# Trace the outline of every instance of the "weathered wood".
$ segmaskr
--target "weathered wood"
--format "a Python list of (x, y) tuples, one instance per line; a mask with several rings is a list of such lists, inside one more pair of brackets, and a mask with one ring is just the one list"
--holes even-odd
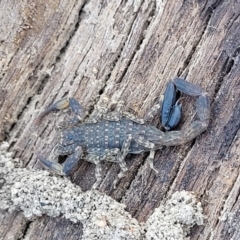
[(24, 217), (22, 213), (18, 212), (9, 213), (9, 212), (0, 210), (0, 221), (1, 225), (0, 230), (0, 239), (21, 239), (24, 234), (25, 230), (28, 229), (28, 225), (29, 221)]
[[(0, 17), (1, 21), (0, 42), (0, 95), (0, 140), (6, 139), (11, 144), (11, 148), (27, 167), (41, 168), (34, 154), (35, 149), (49, 158), (53, 157), (51, 152), (55, 139), (54, 126), (64, 118), (64, 114), (53, 113), (45, 117), (37, 130), (33, 133), (33, 121), (40, 111), (56, 100), (66, 96), (75, 96), (90, 113), (95, 105), (99, 104), (104, 94), (113, 101), (124, 100), (127, 107), (132, 108), (139, 116), (143, 116), (163, 92), (167, 82), (176, 76), (186, 77), (190, 81), (200, 85), (210, 94), (212, 115), (208, 130), (192, 142), (180, 147), (164, 148), (156, 154), (154, 164), (160, 173), (157, 177), (144, 160), (146, 156), (128, 156), (129, 172), (114, 191), (112, 184), (119, 170), (118, 164), (105, 163), (105, 176), (99, 189), (121, 202), (125, 203), (129, 212), (140, 221), (145, 221), (156, 207), (174, 191), (181, 189), (195, 191), (204, 206), (204, 212), (207, 216), (205, 226), (193, 228), (191, 239), (240, 239), (239, 224), (239, 147), (240, 101), (239, 73), (240, 33), (239, 17), (240, 13), (240, 2), (236, 0), (227, 2), (219, 0), (201, 1), (113, 1), (40, 1), (20, 3), (6, 0), (1, 2)], [(1, 223), (0, 231), (4, 239), (8, 239), (13, 223), (15, 227), (11, 239), (17, 239), (26, 234), (32, 239), (71, 239), (69, 234), (60, 232), (66, 227), (77, 234), (81, 234), (81, 224), (74, 224), (63, 219), (46, 217), (30, 223), (18, 213), (11, 214), (3, 213), (8, 222), (4, 230)], [(93, 164), (81, 161), (78, 168), (71, 176), (71, 180), (85, 190), (90, 189), (95, 180)], [(184, 120), (180, 127), (187, 127), (194, 117), (194, 101), (187, 97), (183, 100), (184, 108)], [(158, 121), (157, 116), (152, 123), (156, 125)]]

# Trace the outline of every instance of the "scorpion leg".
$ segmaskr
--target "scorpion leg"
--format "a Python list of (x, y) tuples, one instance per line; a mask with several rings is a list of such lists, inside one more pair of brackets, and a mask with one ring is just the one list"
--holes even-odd
[(123, 101), (119, 101), (117, 104), (117, 105), (114, 111), (106, 114), (103, 117), (103, 118), (109, 121), (119, 121), (122, 117), (122, 113), (124, 105), (124, 102)]
[(81, 157), (82, 153), (82, 149), (79, 145), (75, 151), (75, 152), (68, 156), (68, 157), (62, 166), (60, 163), (50, 161), (41, 156), (42, 155), (37, 154), (38, 159), (42, 162), (44, 166), (45, 166), (52, 171), (59, 175), (66, 175), (70, 173), (71, 171), (76, 165), (78, 161)]
[(105, 119), (111, 121), (118, 121), (123, 117), (127, 118), (132, 121), (140, 124), (144, 124), (144, 120), (140, 118), (138, 118), (132, 114), (128, 112), (123, 111), (124, 106), (124, 102), (123, 101), (119, 101), (117, 105), (115, 110), (114, 111), (107, 114), (102, 117)]
[(99, 158), (98, 160), (98, 158), (94, 159), (97, 161), (95, 162), (98, 162), (98, 163), (95, 163), (96, 164), (95, 173), (96, 181), (93, 185), (92, 188), (95, 189), (97, 188), (101, 180), (102, 176), (102, 166), (100, 162), (99, 164)]
[(121, 170), (118, 175), (116, 179), (115, 179), (113, 183), (114, 189), (116, 188), (116, 185), (119, 180), (123, 177), (124, 177), (128, 169), (127, 164), (126, 166), (125, 158), (129, 152), (129, 148), (131, 144), (131, 142), (133, 138), (131, 134), (128, 134), (126, 139), (124, 141), (122, 145), (122, 148), (120, 152), (120, 149), (117, 155), (117, 162), (119, 163)]
[(134, 135), (133, 138), (138, 144), (142, 146), (150, 149), (154, 149), (155, 145), (155, 144), (147, 140), (142, 136), (138, 135)]
[(153, 162), (155, 154), (155, 150), (151, 150), (149, 155), (147, 159), (147, 162), (152, 170), (153, 170), (157, 173), (159, 173), (157, 169), (155, 167), (154, 169)]
[(136, 117), (134, 114), (127, 112), (123, 112), (123, 117), (127, 118), (132, 121), (140, 124), (144, 124), (145, 122), (145, 120), (141, 118)]
[[(108, 159), (108, 161), (115, 162), (119, 163), (119, 165), (121, 169), (120, 173), (118, 175), (118, 179), (122, 178), (125, 174), (127, 172), (128, 168), (125, 161), (125, 158), (129, 152), (129, 148), (131, 143), (132, 137), (131, 135), (128, 135), (127, 139), (124, 141), (123, 146), (121, 151), (117, 148), (107, 150), (105, 155), (106, 157), (104, 160)], [(116, 187), (115, 185), (117, 181), (115, 182), (114, 183), (114, 187)]]
[(93, 152), (88, 154), (88, 155), (86, 160), (95, 164), (96, 166), (95, 173), (96, 181), (93, 186), (92, 188), (96, 189), (101, 181), (102, 177), (102, 168), (101, 161), (108, 159), (108, 161), (115, 162), (119, 162), (120, 164), (120, 168), (122, 166), (120, 161), (119, 161), (119, 157), (120, 151), (118, 148), (113, 148), (115, 149), (106, 149), (104, 153), (102, 155), (98, 155), (98, 153)]
[(87, 159), (84, 159), (87, 161), (95, 164), (96, 165), (95, 172), (96, 181), (92, 187), (94, 189), (96, 189), (101, 181), (102, 177), (102, 172), (101, 157), (106, 157), (105, 155), (100, 157), (97, 153), (90, 153), (87, 155)]
[[(123, 143), (121, 151), (118, 152), (117, 158), (117, 162), (119, 163), (121, 170), (121, 171), (118, 175), (118, 176), (114, 181), (114, 188), (116, 188), (116, 184), (120, 178), (121, 179), (125, 175), (128, 169), (125, 160), (125, 158), (129, 152), (129, 150), (131, 143), (132, 140), (136, 141), (139, 145), (143, 146), (150, 149), (154, 149), (155, 146), (156, 145), (148, 141), (141, 136), (128, 134), (127, 138)], [(154, 171), (158, 172), (153, 166), (152, 161), (153, 163), (154, 153), (156, 151), (152, 150), (151, 150), (148, 162), (149, 162), (150, 166)]]
[(89, 117), (89, 118), (84, 121), (87, 123), (96, 123), (100, 121), (101, 121), (102, 117), (109, 111), (108, 102), (109, 104), (109, 99), (108, 97), (104, 95), (100, 100), (100, 104), (99, 105), (95, 105), (94, 107), (95, 109), (94, 113), (90, 116)]
[(151, 108), (144, 117), (144, 121), (147, 122), (151, 121), (154, 117), (160, 113), (162, 106), (163, 97), (162, 95), (159, 101), (160, 102), (156, 104), (151, 107)]
[(155, 152), (155, 144), (145, 139), (141, 136), (134, 136), (134, 140), (140, 145), (145, 147), (151, 149), (150, 152), (149, 157), (148, 155), (147, 161), (150, 166), (150, 168), (156, 172), (157, 174), (158, 172), (158, 170), (154, 168), (153, 163)]
[(118, 174), (113, 183), (113, 186), (115, 190), (118, 181), (125, 176), (128, 169), (127, 165), (125, 161), (125, 157), (127, 156), (123, 157), (123, 155), (119, 154), (118, 161), (119, 165), (121, 169), (121, 170)]
[(193, 139), (207, 129), (208, 125), (209, 125), (210, 115), (210, 100), (208, 94), (199, 86), (188, 82), (182, 79), (178, 78), (177, 78), (173, 80), (173, 81), (177, 89), (178, 90), (186, 94), (191, 96), (198, 97), (196, 101), (196, 109), (197, 117), (201, 120), (194, 121), (194, 122), (190, 124), (190, 126), (185, 129), (181, 130), (183, 131), (178, 131), (166, 132), (165, 135), (163, 139), (163, 144), (167, 146), (171, 146), (183, 144)]
[(108, 110), (108, 108), (103, 107), (99, 107), (101, 108), (98, 108), (97, 112), (90, 117), (84, 122), (89, 123), (96, 123), (100, 121), (102, 119), (103, 115), (105, 115)]
[[(90, 161), (96, 165), (95, 172), (96, 181), (93, 186), (92, 188), (95, 189), (98, 187), (100, 182), (101, 182), (102, 176), (102, 166), (101, 161), (104, 160), (108, 159), (108, 161), (114, 162), (118, 162), (120, 166), (121, 170), (117, 177), (114, 181), (113, 184), (115, 190), (117, 181), (123, 177), (128, 169), (126, 164), (124, 160), (124, 158), (119, 158), (119, 157), (121, 154), (119, 149), (117, 149), (119, 152), (120, 153), (116, 156), (111, 156), (110, 158), (109, 154), (111, 153), (111, 150), (105, 155), (101, 157), (94, 155), (96, 156), (91, 156), (89, 160)], [(114, 149), (114, 155), (116, 151)]]

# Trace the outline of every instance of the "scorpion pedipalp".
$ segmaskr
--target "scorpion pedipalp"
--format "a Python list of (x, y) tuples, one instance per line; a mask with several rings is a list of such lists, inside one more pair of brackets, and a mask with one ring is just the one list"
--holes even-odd
[(46, 167), (52, 171), (59, 175), (68, 175), (77, 164), (83, 152), (81, 147), (79, 145), (72, 154), (68, 156), (66, 160), (63, 165), (59, 164), (60, 163), (50, 161), (47, 159), (38, 154), (36, 154), (38, 158), (43, 164)]

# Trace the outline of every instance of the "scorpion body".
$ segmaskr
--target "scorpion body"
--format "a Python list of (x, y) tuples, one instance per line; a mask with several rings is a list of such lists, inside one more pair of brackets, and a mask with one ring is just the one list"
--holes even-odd
[[(79, 159), (82, 158), (88, 161), (96, 164), (96, 176), (97, 180), (94, 185), (95, 188), (99, 183), (101, 179), (101, 161), (105, 161), (118, 162), (122, 170), (118, 176), (118, 180), (126, 173), (127, 169), (125, 158), (127, 154), (138, 154), (149, 151), (150, 153), (147, 160), (153, 170), (159, 172), (153, 166), (153, 162), (155, 151), (163, 146), (171, 146), (183, 144), (193, 139), (201, 133), (206, 130), (209, 123), (210, 113), (210, 103), (208, 95), (203, 89), (196, 85), (179, 78), (177, 78), (172, 81), (170, 81), (165, 92), (163, 102), (154, 105), (144, 119), (140, 119), (127, 112), (123, 112), (123, 103), (119, 102), (114, 112), (107, 113), (107, 109), (100, 111), (94, 116), (88, 120), (82, 123), (83, 113), (83, 108), (74, 98), (64, 99), (57, 102), (46, 109), (37, 119), (38, 121), (49, 112), (53, 110), (57, 110), (69, 107), (76, 117), (60, 124), (60, 140), (59, 144), (55, 150), (56, 155), (69, 155), (63, 165), (48, 160), (37, 153), (37, 156), (43, 164), (53, 171), (59, 174), (69, 174), (76, 165)], [(193, 122), (186, 128), (180, 131), (170, 131), (162, 132), (154, 126), (145, 123), (157, 112), (162, 112), (162, 124), (165, 129), (169, 130), (177, 125), (181, 117), (181, 107), (176, 97), (176, 90), (197, 98), (196, 105), (196, 112), (199, 119)], [(116, 179), (114, 185), (116, 184)]]
[[(102, 121), (95, 123), (88, 123), (70, 128), (72, 130), (66, 129), (61, 132), (60, 148), (61, 154), (68, 154), (72, 152), (77, 146), (81, 146), (85, 152), (89, 154), (93, 153), (99, 156), (103, 156), (107, 149), (122, 149), (125, 140), (128, 135), (136, 136), (141, 137), (141, 136), (150, 142), (154, 142), (156, 144), (158, 139), (159, 144), (161, 138), (164, 134), (154, 126), (142, 124), (137, 123), (125, 118), (123, 118), (118, 121), (110, 121), (103, 119)], [(136, 141), (131, 141), (128, 151), (128, 153), (135, 154), (139, 154), (151, 150), (151, 148), (137, 143)], [(63, 149), (66, 148), (66, 151)]]

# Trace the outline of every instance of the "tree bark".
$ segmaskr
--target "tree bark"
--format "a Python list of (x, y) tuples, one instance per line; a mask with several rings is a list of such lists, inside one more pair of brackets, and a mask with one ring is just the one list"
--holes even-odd
[[(86, 109), (88, 114), (92, 113), (95, 106), (100, 104), (105, 95), (113, 102), (121, 100), (126, 101), (126, 108), (131, 108), (139, 117), (143, 117), (164, 92), (167, 82), (177, 76), (182, 77), (193, 83), (198, 84), (209, 93), (211, 100), (211, 118), (208, 130), (184, 146), (165, 147), (155, 155), (154, 164), (160, 175), (155, 174), (145, 161), (147, 155), (130, 155), (126, 158), (129, 169), (126, 177), (121, 180), (114, 190), (112, 184), (120, 169), (118, 164), (104, 163), (104, 177), (98, 190), (125, 204), (128, 212), (139, 221), (146, 221), (152, 212), (174, 192), (178, 190), (194, 191), (203, 205), (206, 218), (204, 226), (193, 227), (190, 239), (240, 239), (239, 222), (240, 200), (239, 196), (240, 186), (239, 170), (240, 166), (239, 134), (240, 118), (240, 23), (240, 0), (226, 1), (219, 0), (191, 1), (187, 0), (167, 1), (136, 0), (128, 1), (89, 1), (79, 0), (13, 1), (1, 0), (0, 17), (0, 139), (8, 141), (11, 145), (10, 150), (15, 152), (15, 157), (19, 157), (26, 167), (37, 169), (43, 168), (33, 153), (37, 151), (50, 159), (54, 157), (51, 151), (57, 140), (54, 131), (54, 126), (66, 117), (64, 113), (52, 113), (44, 118), (37, 130), (33, 133), (33, 122), (40, 112), (52, 103), (67, 96), (74, 96)], [(79, 239), (81, 235), (81, 224), (74, 224), (67, 220), (60, 218), (43, 217), (33, 221), (26, 220), (20, 212), (2, 212), (0, 232), (1, 239), (23, 239), (27, 233), (33, 239)], [(75, 172), (70, 175), (72, 181), (85, 190), (90, 189), (95, 181), (94, 165), (81, 160)], [(179, 129), (187, 127), (195, 116), (194, 99), (187, 97), (182, 100), (183, 104), (183, 119)], [(157, 117), (150, 123), (159, 126)]]

